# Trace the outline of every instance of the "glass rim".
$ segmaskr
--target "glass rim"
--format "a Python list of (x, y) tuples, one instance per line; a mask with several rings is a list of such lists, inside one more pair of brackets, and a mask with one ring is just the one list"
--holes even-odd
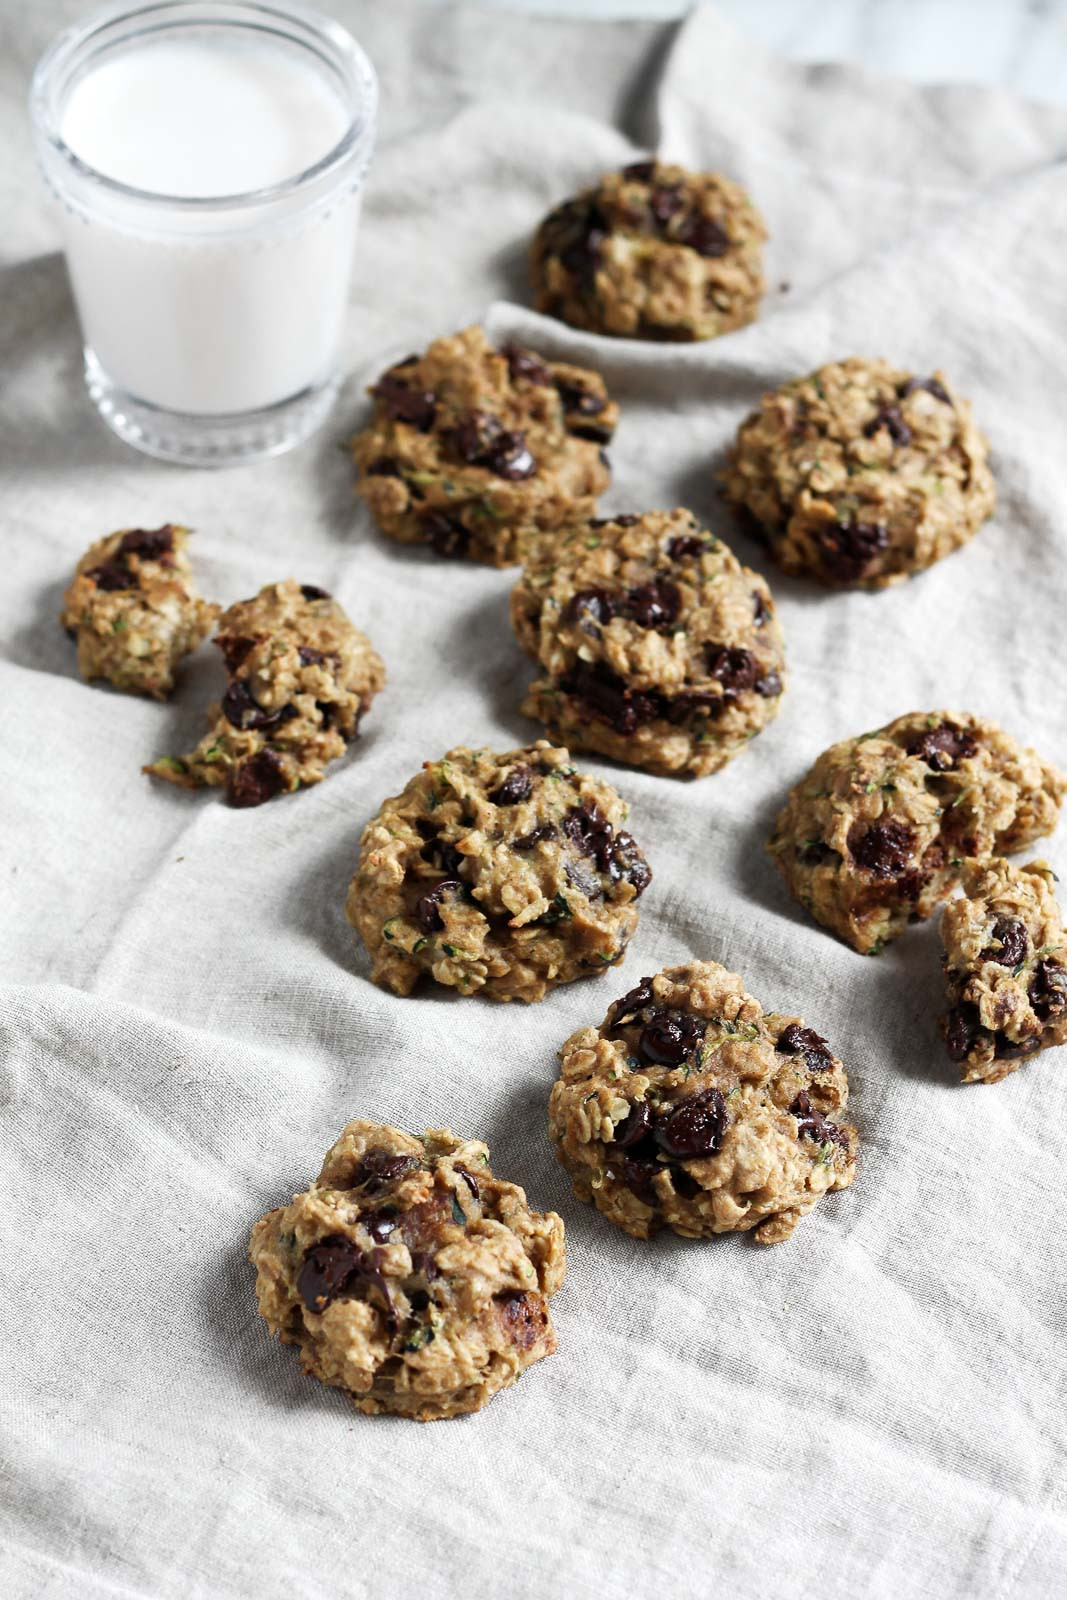
[[(124, 201), (206, 215), (266, 205), (285, 198), (343, 168), (348, 160), (374, 141), (378, 91), (377, 76), (368, 55), (349, 32), (332, 18), (301, 4), (275, 3), (271, 0), (152, 0), (134, 5), (127, 2), (102, 9), (63, 31), (42, 54), (31, 77), (30, 108), (35, 130), (74, 178), (97, 186)], [(296, 174), (260, 188), (214, 196), (182, 196), (144, 188), (112, 178), (78, 156), (61, 135), (52, 98), (58, 77), (77, 60), (78, 54), (96, 36), (124, 22), (158, 17), (155, 27), (143, 30), (144, 36), (182, 25), (182, 12), (200, 13), (187, 19), (189, 24), (260, 27), (280, 37), (280, 24), (297, 24), (313, 35), (316, 42), (329, 48), (336, 63), (347, 67), (344, 106), (349, 122), (340, 139), (317, 161)], [(250, 14), (247, 22), (221, 14), (239, 10)], [(207, 15), (214, 9), (221, 13), (216, 20)]]

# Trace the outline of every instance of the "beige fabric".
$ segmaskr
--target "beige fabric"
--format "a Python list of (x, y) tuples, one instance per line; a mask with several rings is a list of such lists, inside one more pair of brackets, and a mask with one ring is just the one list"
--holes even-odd
[[(88, 413), (65, 280), (28, 152), (23, 96), (31, 58), (82, 0), (0, 0), (2, 470), (0, 952), (3, 1041), (3, 1477), (0, 1587), (7, 1596), (210, 1598), (617, 1596), (1047, 1598), (1067, 1580), (1062, 1219), (1067, 1149), (1062, 1052), (1048, 1052), (998, 1087), (963, 1089), (935, 1031), (942, 998), (936, 926), (915, 928), (873, 962), (838, 945), (788, 901), (762, 845), (789, 786), (831, 742), (927, 704), (973, 708), (1063, 764), (1067, 756), (1062, 660), (1067, 561), (1063, 415), (1066, 114), (1029, 109), (1001, 92), (918, 90), (846, 70), (785, 67), (704, 12), (682, 34), (431, 13), (396, 0), (330, 0), (383, 66), (387, 126), (368, 201), (348, 338), (351, 384), (323, 436), (290, 459), (203, 476), (136, 458)], [(691, 785), (613, 771), (656, 874), (625, 966), (526, 1010), (375, 991), (342, 910), (363, 824), (422, 761), (461, 741), (513, 748), (538, 732), (516, 710), (530, 673), (507, 622), (508, 575), (386, 546), (356, 504), (339, 439), (363, 417), (361, 389), (384, 364), (488, 311), (492, 326), (604, 371), (623, 408), (607, 510), (684, 503), (722, 528), (712, 470), (762, 389), (853, 350), (947, 373), (970, 398), (993, 447), (1000, 509), (967, 549), (891, 593), (829, 595), (769, 573), (786, 636), (790, 683), (776, 723), (723, 773)], [(360, 1417), (263, 1335), (244, 1248), (255, 1217), (308, 1184), (323, 1151), (353, 1117), (485, 1138), (496, 1168), (566, 1219), (571, 1269), (553, 1308), (560, 1350), (479, 1417), (426, 1429)], [(824, 1200), (789, 1244), (761, 1253), (741, 1239), (632, 1241), (572, 1199), (544, 1130), (556, 1046), (647, 972), (696, 958), (723, 961), (769, 1009), (802, 1014), (846, 1063), (862, 1151), (855, 1187)], [(389, 681), (353, 754), (315, 790), (244, 813), (143, 779), (142, 762), (192, 743), (221, 680), (210, 649), (198, 657), (175, 704), (161, 707), (83, 685), (55, 616), (77, 556), (102, 532), (187, 522), (203, 592), (225, 605), (289, 574), (332, 590), (383, 653)], [(750, 186), (771, 230), (769, 302), (754, 326), (694, 349), (638, 348), (560, 329), (520, 309), (526, 237), (549, 206), (647, 139), (658, 105), (668, 157), (723, 168)], [(1064, 875), (1063, 831), (1041, 848)], [(768, 571), (756, 547), (738, 537), (739, 558)]]

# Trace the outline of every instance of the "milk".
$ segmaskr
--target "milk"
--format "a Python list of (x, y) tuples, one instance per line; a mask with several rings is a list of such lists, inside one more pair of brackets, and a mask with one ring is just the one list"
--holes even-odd
[[(321, 56), (306, 49), (307, 13), (293, 13), (291, 38), (258, 24), (230, 26), (234, 13), (257, 13), (255, 5), (144, 7), (143, 12), (191, 13), (189, 26), (132, 27), (112, 47), (107, 16), (97, 21), (110, 46), (102, 51), (95, 36), (59, 90), (35, 81), (34, 107), (42, 165), (61, 201), (69, 273), (87, 347), (91, 392), (112, 426), (150, 450), (154, 410), (173, 419), (160, 421), (160, 433), (200, 444), (186, 423), (203, 418), (216, 450), (230, 448), (210, 420), (259, 414), (336, 384), (363, 174), (373, 136), (373, 73), (366, 61), (362, 108), (343, 74), (324, 71)], [(339, 28), (318, 17), (319, 49), (356, 47)], [(237, 453), (257, 453), (256, 436), (245, 429)], [(211, 12), (220, 13), (220, 26), (201, 26)], [(47, 79), (48, 56), (37, 72)]]

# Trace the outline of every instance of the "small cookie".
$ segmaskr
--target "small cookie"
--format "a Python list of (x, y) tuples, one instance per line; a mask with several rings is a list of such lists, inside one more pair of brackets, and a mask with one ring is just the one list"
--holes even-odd
[(449, 1130), (430, 1130), (420, 1139), (393, 1127), (354, 1120), (330, 1150), (315, 1184), (255, 1223), (250, 1243), (259, 1312), (275, 1337), (298, 1347), (304, 1372), (346, 1392), (364, 1414), (390, 1413), (424, 1421), (475, 1412), (557, 1347), (547, 1301), (561, 1286), (565, 1269), (564, 1226), (557, 1214), (531, 1211), (522, 1188), (494, 1177), (485, 1143), (458, 1139)]
[(742, 187), (717, 173), (697, 173), (653, 159), (632, 164), (555, 208), (540, 225), (532, 245), (532, 278), (537, 308), (576, 327), (610, 335), (662, 341), (693, 341), (713, 338), (755, 320), (764, 287), (761, 247), (767, 235), (760, 216)]
[(926, 919), (953, 890), (967, 865), (1021, 849), (1053, 830), (1067, 786), (1065, 776), (1000, 729), (967, 713), (939, 712), (905, 714), (880, 730), (834, 744), (819, 757), (808, 774), (791, 790), (768, 847), (792, 894), (814, 917), (863, 954), (876, 954), (911, 922)]
[(531, 544), (523, 575), (511, 598), (512, 620), (521, 643), (539, 663), (545, 674), (532, 684), (522, 710), (545, 723), (553, 737), (575, 749), (586, 749), (659, 773), (703, 776), (721, 768), (775, 717), (783, 691), (784, 659), (782, 634), (767, 584), (683, 509), (591, 521)]
[(1026, 1059), (1047, 1048), (1067, 1043), (1067, 932), (1051, 886), (1055, 876), (1045, 861), (1033, 861), (1020, 869), (1001, 859), (968, 874), (963, 897), (949, 901), (940, 923), (950, 1012), (939, 1022), (950, 1058), (961, 1064), (963, 1082), (996, 1082), (1015, 1071)]
[(480, 991), (497, 1000), (539, 1001), (554, 986), (599, 973), (621, 960), (638, 923), (637, 901), (653, 874), (632, 836), (622, 828), (629, 809), (610, 785), (575, 770), (566, 751), (542, 742), (504, 754), (459, 747), (437, 762), (427, 762), (400, 795), (387, 800), (362, 835), (359, 867), (348, 892), (346, 913), (371, 955), (373, 981), (402, 995), (410, 994), (419, 978), (426, 975), (466, 996)]
[(523, 537), (531, 530), (549, 530), (592, 513), (611, 476), (605, 450), (617, 424), (618, 412), (597, 372), (548, 361), (513, 343), (497, 351), (477, 326), (435, 341), (421, 357), (413, 356), (389, 369), (370, 391), (376, 402), (372, 421), (350, 444), (360, 475), (359, 490), (383, 531), (398, 542), (428, 544), (438, 554), (504, 566), (519, 561)]
[(968, 542), (995, 508), (995, 491), (985, 438), (973, 423), (970, 404), (953, 392), (943, 374), (919, 378), (884, 361), (853, 358), (824, 367), (763, 396), (760, 409), (742, 423), (722, 481), (727, 498), (766, 540), (774, 558), (785, 572), (810, 576), (831, 587), (883, 588), (923, 570)]
[(386, 681), (383, 663), (365, 635), (353, 626), (340, 604), (322, 589), (290, 579), (264, 587), (256, 597), (233, 605), (219, 619), (216, 643), (222, 652), (230, 682), (220, 702), (209, 708), (210, 729), (194, 750), (182, 758), (162, 757), (144, 771), (185, 788), (225, 785), (231, 805), (247, 808), (322, 779), (328, 763), (340, 757), (358, 733), (359, 722)]
[(824, 1040), (796, 1018), (765, 1014), (738, 977), (712, 962), (695, 962), (648, 977), (610, 1008), (601, 1028), (581, 1027), (563, 1045), (561, 1074), (549, 1098), (549, 1134), (579, 1196), (632, 1236), (646, 1239), (665, 1226), (688, 1238), (755, 1229), (756, 1241), (768, 1245), (785, 1239), (825, 1192), (849, 1187), (854, 1178), (858, 1138), (854, 1127), (837, 1120), (849, 1097), (845, 1070)]
[(78, 563), (74, 579), (66, 592), (60, 622), (76, 642), (79, 671), (87, 682), (103, 678), (120, 690), (163, 700), (173, 691), (175, 668), (209, 633), (220, 608), (203, 600), (196, 589), (186, 549), (189, 529), (169, 523), (155, 530), (122, 530), (94, 543)]

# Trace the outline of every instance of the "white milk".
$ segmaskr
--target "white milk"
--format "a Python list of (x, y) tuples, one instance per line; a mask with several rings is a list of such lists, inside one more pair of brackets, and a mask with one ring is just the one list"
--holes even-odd
[(156, 40), (134, 39), (85, 63), (69, 88), (58, 119), (58, 135), (78, 159), (112, 184), (44, 168), (63, 203), (68, 265), (86, 343), (112, 386), (152, 408), (208, 418), (275, 406), (336, 377), (363, 173), (373, 132), (373, 97), (361, 160), (338, 161), (336, 171), (256, 202), (248, 195), (298, 178), (337, 149), (352, 119), (341, 93), (299, 47), (273, 43), (269, 33), (221, 29), (163, 32)]

